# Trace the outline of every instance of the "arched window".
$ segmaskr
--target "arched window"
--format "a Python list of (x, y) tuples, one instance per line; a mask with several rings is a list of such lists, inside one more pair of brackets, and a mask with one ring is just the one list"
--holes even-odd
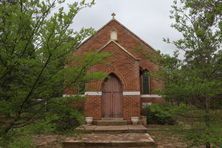
[(146, 70), (142, 71), (141, 71), (140, 75), (141, 83), (141, 94), (150, 94), (150, 73)]

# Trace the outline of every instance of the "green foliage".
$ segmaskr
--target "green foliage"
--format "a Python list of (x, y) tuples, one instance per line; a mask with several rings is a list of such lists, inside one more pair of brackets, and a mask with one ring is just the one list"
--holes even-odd
[(176, 117), (177, 115), (182, 113), (186, 111), (187, 110), (187, 106), (183, 104), (178, 105), (162, 104), (153, 104), (149, 106), (146, 106), (145, 109), (145, 113), (147, 117), (147, 123), (150, 124), (167, 124), (172, 125), (176, 124)]
[[(75, 98), (61, 98), (65, 87), (78, 87), (87, 82), (100, 79), (104, 77), (104, 73), (95, 72), (87, 73), (91, 66), (102, 62), (110, 54), (104, 53), (87, 53), (81, 56), (73, 55), (73, 51), (77, 49), (81, 42), (94, 33), (93, 28), (83, 28), (79, 31), (74, 31), (71, 26), (76, 15), (85, 7), (90, 7), (94, 4), (94, 0), (86, 2), (85, 0), (77, 1), (72, 1), (64, 11), (64, 7), (68, 3), (64, 0), (56, 0), (38, 1), (20, 0), (12, 3), (5, 1), (0, 3), (0, 119), (0, 137), (7, 137), (7, 135), (12, 135), (12, 139), (16, 132), (21, 133), (26, 132), (41, 133), (57, 131), (65, 131), (74, 128), (82, 122), (83, 118), (81, 112), (68, 105), (71, 101), (75, 101)], [(70, 60), (73, 65), (68, 67)]]
[[(173, 58), (177, 60), (177, 61), (173, 63), (169, 61), (167, 57), (163, 56), (163, 60), (167, 64), (163, 64), (163, 70), (165, 75), (166, 81), (166, 88), (163, 93), (168, 98), (177, 101), (189, 103), (203, 108), (206, 104), (211, 104), (216, 97), (222, 93), (222, 79), (222, 75), (221, 59), (222, 61), (221, 46), (222, 41), (221, 39), (222, 35), (222, 31), (218, 25), (221, 24), (222, 16), (222, 2), (217, 0), (213, 1), (209, 0), (204, 1), (196, 0), (175, 0), (173, 6), (172, 4), (171, 18), (176, 21), (171, 25), (182, 34), (182, 38), (178, 40), (171, 42), (179, 49), (176, 53)], [(178, 53), (182, 50), (184, 54), (184, 59), (179, 61), (178, 57)], [(166, 68), (170, 66), (175, 68), (166, 71)]]
[(34, 148), (34, 145), (31, 138), (29, 137), (31, 136), (18, 136), (20, 137), (16, 137), (16, 139), (12, 140), (13, 141), (6, 146), (9, 148)]
[(103, 72), (96, 71), (92, 71), (88, 72), (88, 71), (93, 65), (98, 64), (104, 63), (104, 59), (110, 56), (110, 53), (106, 52), (101, 53), (95, 52), (88, 52), (81, 55), (72, 55), (67, 58), (67, 67), (61, 71), (60, 76), (61, 76), (65, 75), (66, 79), (65, 78), (65, 83), (66, 87), (77, 88), (82, 87), (80, 86), (84, 84), (87, 82), (94, 80), (98, 80), (102, 79), (106, 77), (106, 74)]
[(65, 133), (70, 132), (74, 133), (74, 129), (83, 123), (83, 114), (79, 112), (74, 109), (67, 111), (62, 111), (54, 113), (56, 112), (54, 111), (49, 111), (45, 118), (35, 122), (35, 123), (29, 125), (24, 127), (25, 128), (20, 128), (18, 132), (20, 133), (29, 134), (67, 134)]
[(171, 113), (164, 107), (164, 108), (158, 105), (152, 105), (149, 107), (147, 107), (147, 123), (152, 124), (168, 124), (172, 125), (175, 124), (175, 120), (173, 118)]
[[(50, 122), (53, 123), (55, 128), (55, 132), (66, 132), (69, 130), (73, 130), (78, 126), (83, 123), (84, 120), (83, 113), (70, 106), (71, 103), (76, 102), (76, 97), (71, 97), (73, 98), (68, 97), (66, 98), (60, 98), (56, 99), (48, 104), (48, 108), (49, 116), (54, 115), (57, 117)], [(78, 97), (77, 99), (79, 99)]]
[(27, 134), (29, 135), (23, 135), (17, 134), (15, 135), (9, 135), (6, 137), (0, 137), (0, 147), (9, 148), (33, 148), (35, 147), (33, 143), (32, 138), (29, 137), (32, 135)]
[(32, 124), (28, 125), (23, 128), (17, 129), (19, 133), (24, 134), (44, 134), (55, 133), (56, 131), (56, 126), (54, 122), (51, 122), (58, 118), (55, 114), (51, 114), (49, 115), (44, 118), (39, 120)]
[(48, 102), (48, 103), (45, 109), (47, 111), (45, 114), (44, 118), (39, 120), (32, 124), (18, 129), (19, 133), (38, 134), (60, 133), (65, 133), (69, 131), (75, 131), (73, 130), (84, 122), (83, 112), (80, 112), (83, 110), (78, 110), (78, 108), (73, 108), (72, 103), (80, 102), (80, 101), (84, 100), (84, 98), (79, 96), (74, 97), (55, 98), (53, 101)]
[(189, 147), (193, 146), (202, 145), (206, 143), (210, 143), (215, 146), (218, 146), (222, 144), (222, 127), (221, 123), (222, 121), (221, 110), (212, 110), (208, 113), (210, 117), (208, 122), (210, 126), (205, 125), (205, 118), (206, 114), (205, 114), (204, 110), (196, 108), (197, 107), (190, 107), (187, 111), (182, 113), (178, 118), (177, 121), (179, 122), (179, 126), (177, 127), (176, 132), (181, 134), (184, 138), (186, 140), (187, 140), (190, 145)]
[[(219, 0), (174, 0), (171, 12), (171, 18), (175, 20), (171, 26), (181, 33), (182, 37), (176, 41), (170, 42), (169, 39), (164, 40), (174, 44), (178, 49), (175, 53), (174, 57), (170, 58), (171, 59), (176, 61), (172, 63), (167, 56), (162, 56), (162, 61), (165, 61), (165, 64), (162, 64), (162, 71), (165, 81), (165, 89), (161, 92), (167, 99), (168, 101), (176, 103), (185, 103), (200, 110), (197, 116), (201, 116), (195, 119), (199, 121), (197, 125), (193, 124), (184, 124), (191, 128), (187, 137), (190, 141), (189, 142), (195, 145), (201, 145), (205, 144), (207, 148), (212, 144), (222, 143), (221, 142), (217, 131), (222, 131), (214, 125), (221, 119), (211, 114), (213, 108), (222, 108), (217, 104), (221, 104), (221, 99), (217, 99), (222, 93), (222, 51), (221, 47), (222, 39), (222, 31), (220, 26), (222, 18), (222, 2)], [(178, 58), (178, 54), (184, 55), (183, 59)], [(192, 116), (192, 113), (191, 113), (186, 116)]]
[(55, 100), (49, 102), (49, 103), (45, 108), (47, 111), (42, 118), (40, 118), (32, 123), (29, 123), (25, 126), (18, 128), (14, 129), (6, 135), (0, 137), (0, 146), (6, 147), (18, 147), (25, 148), (34, 147), (31, 136), (35, 135), (44, 134), (72, 134), (76, 131), (74, 129), (78, 126), (83, 123), (84, 119), (83, 114), (81, 111), (76, 108), (72, 108), (74, 107), (69, 105), (74, 102), (79, 102), (85, 99), (79, 96), (75, 96), (77, 97), (58, 98), (54, 99)]
[(221, 132), (222, 132), (221, 128), (217, 129), (219, 128), (212, 127), (214, 128), (210, 128), (206, 130), (207, 129), (193, 129), (186, 132), (185, 136), (186, 140), (191, 141), (191, 145), (190, 146), (202, 145), (203, 144), (207, 142), (210, 143), (216, 147), (221, 146), (222, 142), (222, 140), (221, 136), (222, 136)]

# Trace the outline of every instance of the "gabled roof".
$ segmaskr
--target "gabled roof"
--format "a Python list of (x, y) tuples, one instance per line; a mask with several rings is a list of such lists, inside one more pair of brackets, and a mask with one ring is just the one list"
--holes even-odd
[(101, 47), (98, 51), (99, 52), (109, 45), (110, 43), (114, 43), (116, 45), (126, 53), (135, 60), (139, 60), (141, 59), (137, 58), (131, 53), (118, 43), (116, 41), (112, 40), (111, 40), (109, 41), (105, 44), (105, 45)]
[(155, 52), (157, 52), (154, 48), (144, 41), (134, 33), (131, 31), (126, 27), (118, 21), (115, 19), (113, 19), (111, 20), (98, 30), (97, 31), (96, 33), (87, 39), (82, 43), (80, 44), (78, 48), (79, 48), (86, 43), (102, 30), (109, 24), (114, 21), (117, 23), (127, 31), (134, 37), (141, 42), (146, 46)]

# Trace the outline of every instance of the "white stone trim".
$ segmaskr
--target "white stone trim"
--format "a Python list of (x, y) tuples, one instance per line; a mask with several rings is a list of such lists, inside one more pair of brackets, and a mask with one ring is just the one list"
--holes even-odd
[(85, 95), (94, 96), (101, 96), (102, 94), (102, 92), (100, 91), (92, 91), (88, 92), (85, 92)]
[(63, 97), (70, 97), (79, 96), (84, 97), (86, 95), (73, 95), (63, 94)]
[[(141, 95), (140, 95), (140, 91), (123, 91), (123, 96), (138, 96), (139, 94), (141, 98), (162, 98), (162, 96), (155, 94), (143, 95), (145, 94)], [(102, 96), (102, 92), (100, 91), (94, 91), (96, 92), (93, 91), (89, 92), (85, 92), (85, 94), (83, 95), (78, 95), (83, 97), (87, 95), (92, 96)], [(70, 97), (75, 96), (77, 95), (73, 95), (63, 94), (63, 97)]]
[(141, 98), (163, 98), (159, 95), (155, 94), (151, 94), (147, 95), (141, 95)]
[(140, 91), (123, 91), (123, 96), (135, 96), (140, 95)]

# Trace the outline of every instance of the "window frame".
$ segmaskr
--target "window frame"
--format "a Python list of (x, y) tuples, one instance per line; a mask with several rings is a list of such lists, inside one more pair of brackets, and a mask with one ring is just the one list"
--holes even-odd
[[(151, 89), (150, 80), (151, 80), (150, 76), (150, 72), (147, 70), (144, 70), (140, 71), (140, 90), (141, 94), (150, 94), (151, 93)], [(144, 83), (144, 80), (147, 79), (147, 83)], [(147, 74), (147, 77), (145, 77), (145, 74)], [(146, 86), (146, 90), (145, 88)]]

